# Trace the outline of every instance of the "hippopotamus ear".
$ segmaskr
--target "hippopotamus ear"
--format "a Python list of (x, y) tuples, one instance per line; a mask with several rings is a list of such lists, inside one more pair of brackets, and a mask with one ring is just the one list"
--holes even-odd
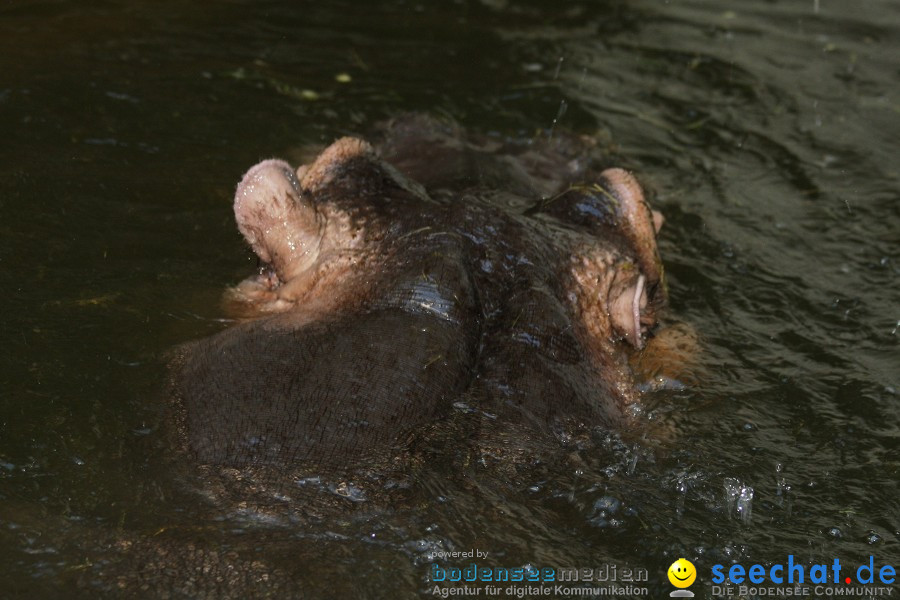
[(301, 166), (295, 170), (285, 161), (274, 159), (265, 160), (250, 169), (239, 183), (235, 194), (234, 211), (238, 228), (263, 263), (273, 268), (270, 273), (253, 279), (239, 289), (236, 298), (253, 298), (254, 305), (261, 299), (269, 308), (280, 306), (271, 296), (270, 291), (296, 278), (314, 265), (323, 249), (348, 246), (357, 236), (347, 232), (360, 225), (378, 208), (390, 207), (392, 200), (411, 195), (427, 200), (424, 190), (378, 158), (371, 145), (362, 140), (347, 137), (339, 139), (321, 153), (311, 164)]
[(378, 198), (390, 193), (390, 189), (401, 190), (417, 195), (425, 196), (424, 189), (416, 183), (409, 180), (388, 164), (380, 159), (371, 145), (367, 142), (358, 138), (344, 137), (336, 141), (327, 148), (309, 165), (301, 165), (296, 172), (302, 188), (321, 200), (342, 196), (350, 196), (356, 201), (362, 195)]
[(601, 172), (598, 183), (572, 187), (558, 196), (542, 202), (535, 211), (553, 215), (563, 221), (585, 229), (598, 236), (622, 236), (635, 253), (636, 261), (649, 286), (654, 287), (661, 283), (660, 290), (664, 294), (663, 268), (656, 241), (656, 234), (665, 220), (660, 213), (651, 209), (645, 198), (641, 187), (632, 174), (620, 168), (610, 168)]

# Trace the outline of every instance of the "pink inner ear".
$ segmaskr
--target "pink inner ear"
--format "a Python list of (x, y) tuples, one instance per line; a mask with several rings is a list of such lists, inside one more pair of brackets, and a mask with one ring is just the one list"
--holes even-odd
[(655, 232), (659, 233), (665, 221), (665, 218), (661, 212), (652, 209), (652, 215)]
[(292, 195), (296, 192), (293, 188), (293, 170), (286, 162), (270, 158), (259, 163), (247, 171), (238, 185), (235, 194), (233, 207), (238, 229), (262, 261), (269, 263), (273, 260), (266, 238), (266, 233), (274, 223), (286, 221), (294, 203)]

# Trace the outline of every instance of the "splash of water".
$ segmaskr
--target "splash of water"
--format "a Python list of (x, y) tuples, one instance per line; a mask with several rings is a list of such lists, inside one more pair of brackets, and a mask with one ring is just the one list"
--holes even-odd
[(741, 489), (739, 497), (737, 501), (737, 512), (744, 524), (749, 524), (752, 517), (752, 502), (754, 494), (753, 488), (749, 486), (746, 486)]
[(724, 480), (724, 484), (726, 507), (726, 512), (730, 519), (736, 508), (736, 504), (740, 491), (740, 481), (734, 478), (727, 478)]
[(749, 524), (752, 517), (752, 502), (754, 494), (754, 489), (750, 486), (746, 486), (739, 480), (735, 478), (726, 478), (723, 483), (725, 493), (726, 511), (730, 519), (736, 513), (744, 524)]

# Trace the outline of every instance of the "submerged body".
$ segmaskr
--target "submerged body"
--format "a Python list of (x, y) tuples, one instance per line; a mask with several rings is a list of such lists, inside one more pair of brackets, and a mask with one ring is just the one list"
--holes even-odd
[(459, 410), (479, 412), (497, 423), (543, 435), (568, 429), (571, 425), (621, 427), (631, 417), (637, 391), (626, 356), (644, 345), (665, 302), (665, 286), (655, 236), (663, 218), (649, 208), (634, 177), (619, 168), (603, 169), (590, 142), (570, 136), (521, 145), (467, 137), (456, 125), (414, 115), (388, 123), (376, 136), (375, 143), (344, 137), (327, 148), (312, 163), (295, 169), (281, 160), (267, 160), (250, 169), (238, 186), (234, 206), (238, 227), (264, 266), (228, 293), (228, 308), (243, 321), (215, 336), (183, 347), (173, 366), (173, 392), (182, 445), (201, 463), (226, 466), (281, 465), (341, 468), (397, 453), (402, 445)]
[[(453, 124), (413, 115), (386, 124), (370, 143), (349, 137), (339, 140), (297, 170), (280, 160), (267, 160), (250, 169), (238, 186), (234, 206), (238, 227), (262, 263), (260, 270), (226, 293), (226, 306), (237, 322), (216, 335), (178, 347), (170, 364), (170, 409), (159, 448), (174, 508), (153, 532), (112, 531), (85, 550), (89, 567), (71, 574), (84, 590), (139, 596), (156, 589), (171, 597), (251, 598), (390, 597), (421, 582), (420, 559), (478, 538), (482, 523), (467, 518), (460, 490), (473, 488), (473, 497), (502, 511), (509, 497), (539, 489), (584, 449), (634, 425), (643, 431), (637, 382), (628, 362), (660, 363), (658, 315), (666, 295), (655, 236), (662, 217), (650, 210), (634, 177), (620, 169), (606, 169), (591, 142), (570, 136), (519, 144), (468, 136)], [(538, 506), (534, 516), (511, 515), (506, 522), (527, 539), (546, 513)], [(428, 506), (444, 508), (453, 515), (441, 528)], [(402, 585), (381, 566), (390, 560), (406, 575)], [(352, 577), (343, 565), (354, 555)]]

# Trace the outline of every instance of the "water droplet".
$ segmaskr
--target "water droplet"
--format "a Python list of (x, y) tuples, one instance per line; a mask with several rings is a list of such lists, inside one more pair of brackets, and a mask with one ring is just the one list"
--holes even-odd
[(734, 478), (726, 478), (723, 483), (725, 493), (726, 511), (730, 519), (736, 507), (737, 499), (740, 493), (740, 488), (741, 486), (740, 481)]
[(639, 457), (638, 453), (636, 451), (632, 456), (626, 469), (627, 474), (632, 475), (635, 473), (637, 464)]
[(752, 487), (747, 486), (742, 488), (737, 503), (737, 511), (740, 516), (743, 523), (747, 524), (751, 521), (752, 513), (752, 502), (754, 494), (754, 491)]
[(621, 508), (621, 503), (617, 498), (610, 496), (604, 496), (595, 501), (594, 508), (595, 513), (601, 513), (609, 515), (615, 514)]

